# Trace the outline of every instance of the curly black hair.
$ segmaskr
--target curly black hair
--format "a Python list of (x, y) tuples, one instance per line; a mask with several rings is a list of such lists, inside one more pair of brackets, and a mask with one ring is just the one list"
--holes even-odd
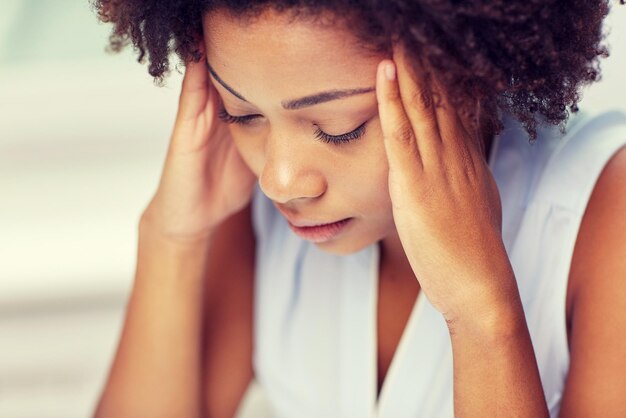
[(425, 68), (428, 88), (433, 71), (445, 88), (452, 103), (480, 131), (493, 136), (502, 130), (500, 111), (508, 112), (523, 124), (531, 140), (535, 140), (538, 119), (564, 128), (571, 111), (576, 113), (580, 87), (600, 79), (599, 57), (608, 57), (608, 49), (602, 43), (605, 37), (602, 23), (609, 10), (608, 0), (334, 0), (92, 0), (99, 19), (113, 24), (108, 49), (118, 52), (131, 42), (138, 53), (138, 62), (149, 61), (148, 70), (159, 85), (170, 70), (170, 55), (174, 52), (183, 63), (201, 58), (197, 43), (202, 36), (202, 14), (221, 9), (240, 19), (254, 19), (269, 9), (299, 17), (315, 19), (331, 15), (344, 22), (364, 48), (377, 52), (391, 54), (392, 45), (398, 42), (405, 47), (414, 68)]

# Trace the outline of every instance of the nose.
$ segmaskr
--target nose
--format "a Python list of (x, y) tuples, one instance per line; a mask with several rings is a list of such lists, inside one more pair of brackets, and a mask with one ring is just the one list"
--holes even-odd
[(265, 154), (265, 163), (259, 178), (259, 185), (263, 192), (273, 201), (283, 204), (298, 199), (311, 199), (319, 197), (325, 192), (327, 185), (324, 175), (316, 164), (315, 154), (309, 147), (296, 139), (291, 139), (273, 137), (267, 139)]

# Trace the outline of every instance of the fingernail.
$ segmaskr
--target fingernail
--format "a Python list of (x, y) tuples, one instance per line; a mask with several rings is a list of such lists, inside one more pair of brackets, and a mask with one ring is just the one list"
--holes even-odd
[(387, 79), (387, 80), (392, 81), (395, 79), (395, 65), (391, 63), (388, 63), (385, 65), (384, 72)]

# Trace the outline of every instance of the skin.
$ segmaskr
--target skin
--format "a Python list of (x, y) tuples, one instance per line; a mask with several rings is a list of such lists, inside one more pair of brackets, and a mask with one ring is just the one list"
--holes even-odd
[[(350, 42), (342, 42), (346, 35), (340, 31), (329, 30), (320, 33), (315, 27), (304, 25), (287, 25), (284, 16), (264, 19), (244, 30), (236, 23), (222, 15), (205, 17), (207, 58), (215, 75), (249, 101), (245, 102), (232, 95), (212, 74), (211, 79), (227, 112), (232, 116), (263, 115), (247, 125), (230, 124), (231, 135), (243, 159), (259, 180), (260, 187), (279, 209), (292, 219), (317, 221), (327, 223), (350, 217), (354, 218), (348, 229), (337, 239), (318, 244), (320, 249), (337, 254), (350, 254), (387, 237), (394, 239), (395, 232), (387, 183), (388, 168), (379, 120), (375, 88), (375, 69), (382, 56), (366, 56)], [(328, 90), (366, 88), (369, 92), (294, 110), (286, 110), (281, 107), (281, 102)], [(325, 143), (315, 139), (316, 127), (331, 135), (339, 135), (352, 131), (366, 121), (365, 134), (359, 139), (339, 145)], [(289, 65), (284, 65), (284, 56), (290, 57)], [(274, 19), (282, 19), (283, 24), (275, 24)]]
[[(177, 116), (159, 188), (140, 221), (137, 272), (115, 361), (96, 412), (97, 417), (174, 416), (232, 416), (252, 376), (252, 305), (254, 244), (248, 202), (256, 178), (279, 207), (323, 222), (353, 215), (352, 228), (322, 249), (345, 255), (380, 239), (381, 246), (378, 357), (383, 376), (418, 290), (423, 291), (448, 322), (453, 351), (455, 416), (547, 416), (546, 407), (515, 281), (500, 236), (501, 214), (499, 198), (479, 144), (447, 102), (436, 110), (422, 100), (420, 70), (411, 75), (401, 48), (395, 47), (391, 57), (372, 57), (350, 46), (350, 34), (333, 27), (315, 27), (304, 22), (290, 23), (270, 14), (251, 26), (220, 16), (206, 17), (207, 42), (207, 58), (219, 75), (251, 102), (232, 104), (202, 63), (187, 63)], [(566, 304), (571, 360), (561, 406), (560, 417), (625, 416), (623, 381), (625, 335), (615, 331), (626, 327), (623, 303), (626, 298), (626, 242), (625, 147), (606, 166), (595, 187), (581, 225), (571, 265)], [(297, 116), (280, 109), (281, 101), (327, 89), (353, 87), (375, 86), (374, 105), (365, 94), (296, 112)], [(332, 134), (344, 133), (362, 123), (368, 119), (368, 136), (340, 147), (316, 141), (312, 135), (314, 123)], [(249, 131), (218, 123), (215, 115), (222, 100), (234, 114), (259, 113), (266, 121)], [(384, 68), (393, 63), (396, 77), (385, 79)], [(222, 263), (236, 257), (241, 263)]]
[[(399, 81), (411, 101), (405, 112), (398, 84), (381, 76), (386, 56), (365, 54), (342, 27), (322, 30), (311, 24), (291, 25), (284, 16), (270, 14), (247, 27), (221, 13), (208, 14), (204, 19), (206, 54), (211, 80), (220, 97), (225, 111), (233, 117), (258, 116), (247, 124), (231, 124), (230, 134), (243, 160), (259, 180), (260, 187), (282, 213), (292, 220), (313, 220), (327, 223), (350, 217), (353, 223), (335, 239), (316, 244), (323, 250), (337, 254), (349, 254), (375, 242), (381, 241), (383, 278), (394, 275), (405, 284), (417, 282), (433, 305), (455, 326), (455, 364), (462, 363), (455, 370), (455, 385), (475, 383), (466, 371), (480, 348), (464, 336), (515, 333), (516, 342), (506, 354), (520, 357), (516, 364), (528, 365), (524, 380), (531, 383), (516, 406), (537, 416), (545, 415), (546, 407), (514, 277), (500, 235), (501, 217), (498, 192), (477, 140), (471, 136), (452, 107), (446, 104), (436, 112), (429, 102), (421, 102), (422, 90), (409, 75), (401, 53), (394, 51), (393, 61), (399, 62)], [(283, 102), (320, 92), (347, 88), (366, 92), (296, 110), (284, 108)], [(334, 136), (351, 131), (366, 121), (367, 129), (364, 137), (338, 145), (314, 140), (315, 127)], [(496, 386), (520, 371), (504, 368), (488, 378)], [(456, 407), (469, 412), (488, 412), (472, 409), (469, 396)], [(464, 391), (457, 388), (455, 399), (465, 399)], [(385, 307), (379, 307), (379, 317), (384, 317)], [(498, 330), (494, 329), (494, 318), (498, 318)], [(393, 273), (383, 267), (394, 265)], [(475, 321), (465, 320), (470, 312)], [(500, 342), (494, 335), (493, 345)]]
[(506, 411), (514, 416), (549, 416), (515, 278), (501, 238), (501, 210), (497, 188), (477, 142), (464, 127), (455, 110), (444, 97), (443, 106), (435, 107), (430, 100), (423, 100), (423, 81), (410, 76), (403, 49), (395, 47), (392, 61), (385, 60), (378, 67), (377, 93), (387, 155), (390, 162), (389, 182), (394, 215), (403, 247), (423, 290), (434, 307), (443, 314), (449, 328), (454, 361), (454, 410), (458, 416), (494, 416)]
[[(376, 67), (385, 56), (366, 53), (356, 43), (351, 34), (340, 27), (323, 29), (309, 25), (290, 25), (283, 15), (271, 14), (243, 30), (238, 22), (221, 13), (205, 15), (204, 23), (207, 60), (211, 68), (210, 79), (226, 112), (232, 116), (263, 115), (247, 125), (229, 124), (231, 136), (244, 161), (259, 180), (260, 187), (281, 211), (292, 218), (328, 222), (352, 217), (351, 224), (336, 239), (316, 244), (322, 250), (337, 254), (349, 254), (380, 241), (378, 324), (378, 385), (380, 389), (414, 302), (420, 289), (398, 236), (394, 222), (388, 184), (389, 169), (378, 112), (376, 92)], [(280, 104), (286, 101), (333, 89), (353, 89), (370, 90), (363, 93), (295, 110), (286, 110)], [(317, 127), (330, 135), (339, 135), (352, 131), (365, 122), (365, 134), (353, 141), (336, 145), (316, 140), (314, 134)], [(289, 65), (284, 65), (286, 55), (290, 58)]]

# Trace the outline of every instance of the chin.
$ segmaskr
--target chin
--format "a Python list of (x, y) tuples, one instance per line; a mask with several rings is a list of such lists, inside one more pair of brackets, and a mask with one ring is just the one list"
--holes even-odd
[(320, 243), (315, 243), (314, 245), (321, 250), (327, 253), (335, 255), (344, 256), (353, 254), (358, 252), (364, 249), (374, 243), (378, 240), (346, 240), (338, 239)]

